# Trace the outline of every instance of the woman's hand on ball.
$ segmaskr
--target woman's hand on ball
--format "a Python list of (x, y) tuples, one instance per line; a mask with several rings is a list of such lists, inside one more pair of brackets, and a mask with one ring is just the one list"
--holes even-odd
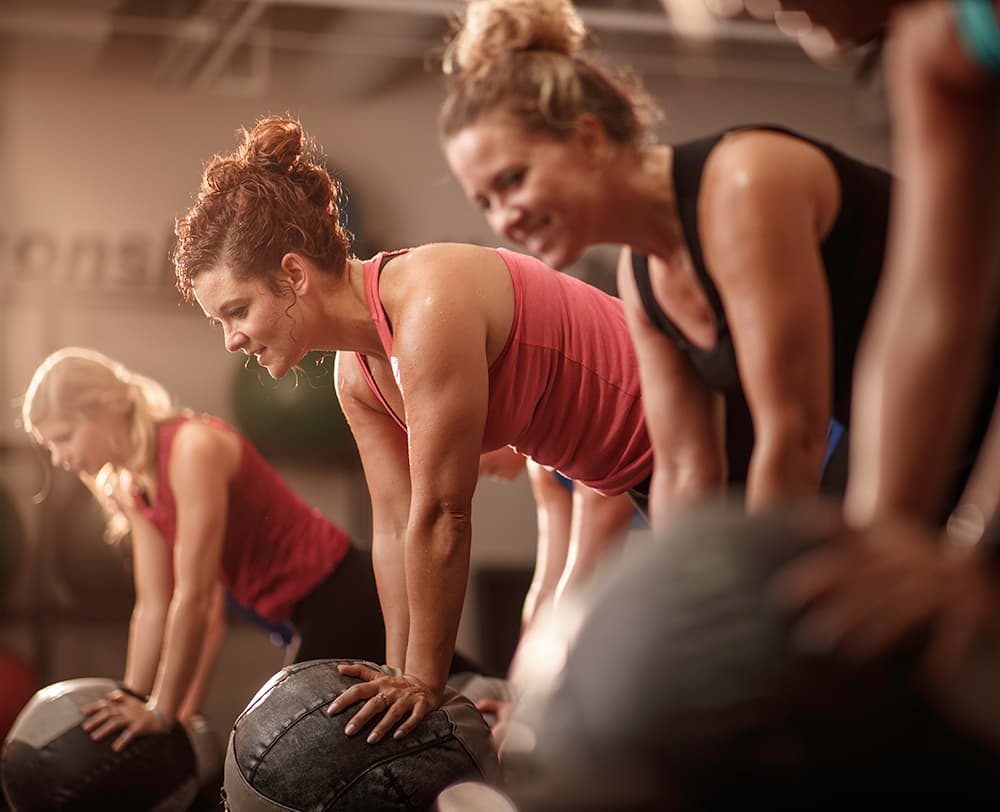
[(412, 731), (425, 715), (439, 706), (442, 698), (421, 681), (412, 675), (388, 676), (382, 671), (359, 663), (338, 665), (340, 673), (364, 680), (347, 689), (328, 707), (327, 712), (332, 716), (358, 703), (363, 703), (345, 727), (346, 735), (353, 736), (373, 720), (378, 720), (367, 737), (367, 742), (373, 744), (379, 741), (395, 727), (393, 738), (400, 739)]
[(87, 717), (81, 727), (90, 734), (91, 739), (99, 741), (115, 731), (122, 731), (111, 745), (113, 750), (121, 751), (135, 738), (142, 735), (165, 733), (167, 728), (162, 720), (141, 700), (121, 690), (115, 690), (110, 692), (102, 699), (83, 707), (82, 711)]

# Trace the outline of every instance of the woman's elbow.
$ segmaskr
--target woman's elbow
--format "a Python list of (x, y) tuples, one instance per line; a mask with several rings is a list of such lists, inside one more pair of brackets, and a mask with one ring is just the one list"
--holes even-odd
[(425, 538), (437, 551), (450, 553), (465, 550), (468, 546), (471, 535), (472, 518), (471, 513), (471, 503), (463, 500), (440, 500), (434, 502), (425, 509), (417, 511), (414, 517), (415, 526), (411, 524), (411, 529), (417, 530), (419, 536)]

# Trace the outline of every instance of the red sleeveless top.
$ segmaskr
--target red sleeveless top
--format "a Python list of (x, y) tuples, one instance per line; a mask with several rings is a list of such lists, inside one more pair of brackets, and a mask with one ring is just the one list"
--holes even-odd
[[(288, 621), (295, 606), (340, 563), (350, 545), (350, 537), (316, 509), (311, 507), (296, 495), (249, 441), (237, 433), (241, 446), (240, 463), (230, 484), (225, 535), (220, 571), (221, 579), (236, 600), (263, 617), (276, 622)], [(189, 419), (199, 419), (237, 434), (219, 418), (205, 416), (170, 420), (158, 425), (156, 438), (157, 496), (152, 505), (148, 505), (136, 494), (136, 504), (140, 511), (159, 531), (171, 548), (175, 544), (177, 508), (169, 479), (169, 466), (173, 441), (178, 429)]]
[[(495, 250), (506, 264), (512, 280), (515, 303), (513, 320), (506, 345), (489, 369), (489, 405), (482, 446), (483, 453), (508, 444), (543, 465), (605, 494), (618, 494), (643, 482), (652, 474), (652, 450), (645, 426), (637, 361), (620, 300), (574, 278), (553, 270), (537, 259), (501, 248)], [(378, 278), (385, 252), (364, 263), (365, 285), (369, 309), (387, 356), (392, 359), (392, 337), (379, 295)], [(405, 427), (383, 398), (362, 356), (358, 357), (369, 387), (405, 432)]]

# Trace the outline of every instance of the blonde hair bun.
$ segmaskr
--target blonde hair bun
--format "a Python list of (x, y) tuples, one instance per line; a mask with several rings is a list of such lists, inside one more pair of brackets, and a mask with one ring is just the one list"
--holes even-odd
[(573, 56), (580, 51), (587, 34), (583, 22), (570, 0), (469, 0), (463, 20), (445, 55), (445, 72), (450, 74), (460, 72), (473, 73), (487, 66), (499, 57), (512, 51), (547, 50)]

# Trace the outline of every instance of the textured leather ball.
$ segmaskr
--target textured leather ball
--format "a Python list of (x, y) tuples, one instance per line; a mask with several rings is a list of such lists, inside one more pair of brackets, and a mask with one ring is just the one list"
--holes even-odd
[(337, 665), (355, 660), (313, 660), (289, 666), (276, 673), (263, 687), (236, 721), (229, 740), (224, 771), (224, 790), (229, 808), (241, 812), (260, 810), (325, 810), (335, 812), (367, 810), (429, 810), (440, 792), (456, 782), (473, 780), (491, 782), (499, 781), (499, 766), (488, 725), (468, 699), (448, 689), (442, 706), (426, 715), (412, 732), (397, 741), (391, 735), (374, 744), (367, 743), (367, 729), (348, 738), (343, 729), (361, 704), (357, 704), (332, 717), (325, 712), (332, 700), (359, 680), (339, 673)]

